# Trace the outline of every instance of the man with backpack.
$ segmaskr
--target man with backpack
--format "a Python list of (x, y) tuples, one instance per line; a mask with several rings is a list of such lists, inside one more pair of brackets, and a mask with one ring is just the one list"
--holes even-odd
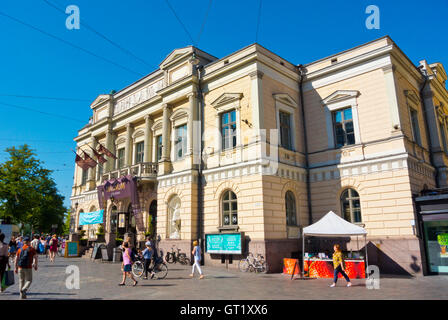
[(19, 281), (20, 299), (26, 299), (26, 292), (29, 288), (32, 282), (32, 270), (33, 266), (37, 272), (38, 264), (38, 260), (36, 250), (30, 245), (30, 241), (29, 237), (24, 237), (23, 242), (23, 246), (17, 252), (15, 263), (15, 273), (18, 273)]

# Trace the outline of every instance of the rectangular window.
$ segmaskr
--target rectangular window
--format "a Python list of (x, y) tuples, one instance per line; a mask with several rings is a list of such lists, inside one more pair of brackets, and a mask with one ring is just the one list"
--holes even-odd
[(337, 147), (342, 147), (342, 146), (355, 144), (355, 138), (352, 113), (351, 107), (339, 110), (333, 112), (333, 122), (335, 139), (335, 143)]
[(97, 177), (97, 181), (101, 180), (103, 173), (103, 167), (106, 163), (103, 164), (99, 163), (98, 164)]
[(183, 126), (176, 127), (175, 130), (175, 159), (182, 159), (184, 156), (186, 152), (187, 146), (187, 125), (181, 125)]
[(411, 123), (412, 127), (413, 134), (413, 138), (416, 143), (421, 146), (421, 141), (419, 124), (418, 117), (418, 112), (412, 108), (410, 108)]
[(291, 134), (291, 116), (289, 113), (281, 112), (280, 110), (279, 114), (280, 130), (280, 141), (281, 145), (283, 148), (291, 150), (292, 149)]
[(117, 167), (118, 169), (124, 167), (125, 159), (125, 148), (120, 148), (122, 149), (118, 149), (117, 162)]
[(156, 156), (157, 161), (160, 161), (162, 157), (162, 147), (163, 149), (162, 140), (162, 135), (158, 135), (160, 136), (156, 136)]
[(136, 144), (136, 150), (135, 163), (142, 163), (144, 158), (144, 142), (140, 142)]
[(445, 153), (448, 153), (448, 149), (446, 137), (446, 124), (442, 123), (440, 123), (441, 138), (442, 142), (442, 146)]
[(236, 111), (232, 110), (221, 115), (221, 122), (222, 144), (222, 148), (223, 150), (227, 149), (231, 149), (235, 147), (236, 147), (236, 141), (237, 143), (236, 134)]
[(88, 170), (89, 169), (85, 170), (83, 168), (82, 173), (81, 185), (85, 185), (87, 181), (88, 175)]

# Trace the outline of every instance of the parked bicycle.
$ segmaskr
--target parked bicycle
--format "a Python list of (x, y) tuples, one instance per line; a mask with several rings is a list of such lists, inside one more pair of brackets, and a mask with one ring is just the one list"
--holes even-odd
[[(155, 280), (156, 279), (163, 279), (167, 276), (168, 272), (168, 268), (166, 264), (163, 260), (164, 259), (160, 257), (156, 259), (152, 259), (151, 265)], [(131, 269), (134, 276), (138, 277), (142, 277), (144, 273), (145, 268), (144, 267), (144, 259), (142, 255), (137, 255), (135, 256), (136, 260), (132, 265), (132, 269)]]
[(258, 253), (256, 257), (255, 258), (253, 254), (249, 252), (248, 256), (244, 259), (240, 260), (239, 264), (239, 268), (241, 272), (247, 272), (266, 273), (267, 269), (266, 263), (264, 257)]
[(172, 247), (171, 248), (171, 252), (167, 252), (165, 259), (167, 263), (171, 263), (170, 264), (179, 262), (180, 264), (185, 265), (191, 265), (190, 259), (188, 258), (187, 257), (185, 253), (181, 253), (180, 251), (182, 250), (178, 249), (177, 250), (177, 254), (174, 250), (174, 246)]

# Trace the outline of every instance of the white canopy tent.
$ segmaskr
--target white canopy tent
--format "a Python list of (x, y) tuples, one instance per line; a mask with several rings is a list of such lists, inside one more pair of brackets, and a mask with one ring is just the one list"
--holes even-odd
[(332, 210), (323, 217), (315, 223), (307, 227), (303, 228), (303, 232), (302, 239), (303, 237), (302, 255), (303, 257), (302, 274), (304, 274), (305, 250), (305, 236), (332, 237), (364, 236), (365, 242), (365, 247), (366, 265), (368, 268), (367, 248), (366, 239), (367, 231), (363, 228), (357, 225), (351, 223), (342, 218), (336, 214)]

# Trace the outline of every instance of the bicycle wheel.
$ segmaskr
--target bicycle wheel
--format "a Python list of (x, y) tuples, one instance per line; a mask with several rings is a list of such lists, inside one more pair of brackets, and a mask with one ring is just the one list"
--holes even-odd
[(141, 277), (143, 275), (144, 269), (144, 265), (141, 261), (137, 261), (132, 264), (132, 274), (137, 277)]
[(242, 272), (247, 272), (249, 269), (249, 261), (248, 263), (247, 259), (243, 259), (239, 261), (239, 270)]
[(175, 262), (175, 259), (174, 254), (168, 252), (165, 259), (167, 263), (170, 263), (171, 264)]
[(166, 264), (165, 263), (161, 263), (155, 266), (153, 271), (155, 274), (154, 278), (155, 277), (157, 279), (163, 279), (167, 276), (168, 270), (168, 268)]
[(184, 265), (191, 265), (191, 262), (189, 258), (184, 258), (183, 262), (184, 260)]

